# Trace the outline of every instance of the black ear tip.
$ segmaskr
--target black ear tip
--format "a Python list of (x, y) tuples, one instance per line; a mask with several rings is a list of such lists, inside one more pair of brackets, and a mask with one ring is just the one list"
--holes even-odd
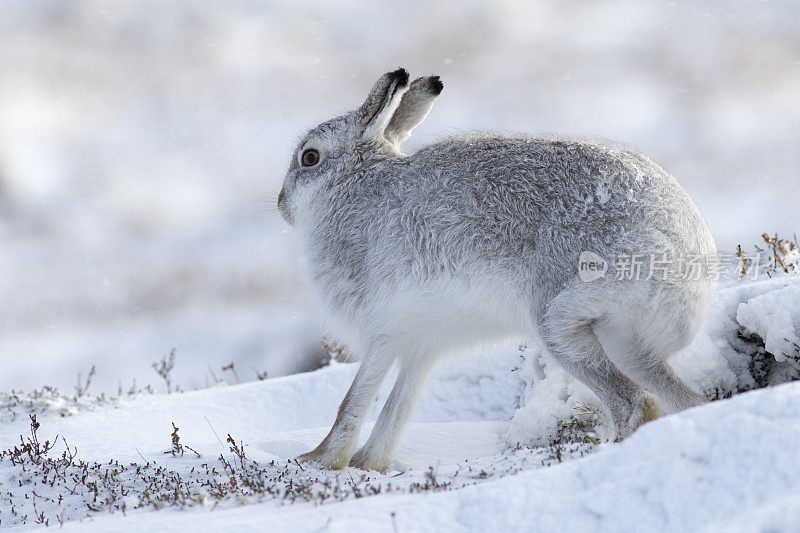
[(392, 73), (392, 76), (398, 81), (400, 85), (407, 85), (409, 78), (409, 72), (404, 68), (400, 67)]
[(430, 88), (432, 93), (436, 95), (440, 94), (444, 88), (444, 84), (441, 81), (439, 75), (430, 77)]

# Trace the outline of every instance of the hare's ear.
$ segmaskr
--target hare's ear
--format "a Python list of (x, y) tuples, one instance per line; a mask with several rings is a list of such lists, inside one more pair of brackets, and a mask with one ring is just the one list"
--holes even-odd
[(434, 99), (443, 91), (443, 84), (438, 76), (419, 77), (411, 83), (408, 91), (404, 94), (400, 103), (385, 130), (384, 134), (387, 140), (395, 144), (399, 144), (409, 137), (413, 129), (423, 121), (432, 108)]
[(386, 73), (377, 80), (366, 100), (356, 112), (356, 122), (357, 132), (361, 140), (367, 141), (372, 140), (382, 135), (392, 116), (400, 103), (403, 94), (408, 88), (409, 73), (404, 69), (400, 68), (394, 71)]

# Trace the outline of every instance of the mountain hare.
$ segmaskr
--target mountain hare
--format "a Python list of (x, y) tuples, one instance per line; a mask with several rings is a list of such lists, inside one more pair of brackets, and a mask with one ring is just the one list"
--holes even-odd
[[(417, 78), (410, 85), (407, 70), (399, 69), (381, 76), (360, 108), (310, 130), (297, 147), (278, 199), (279, 212), (296, 230), (305, 255), (304, 269), (315, 301), (337, 337), (364, 358), (329, 433), (316, 449), (298, 458), (336, 469), (350, 466), (383, 471), (389, 466), (400, 432), (410, 416), (425, 379), (439, 355), (483, 342), (522, 337), (538, 341), (564, 368), (590, 388), (607, 406), (621, 439), (660, 414), (654, 392), (669, 410), (680, 410), (706, 401), (677, 378), (665, 360), (691, 341), (711, 300), (714, 284), (708, 263), (717, 250), (701, 213), (673, 177), (649, 159), (632, 150), (590, 142), (485, 135), (447, 138), (406, 157), (398, 147), (426, 116), (443, 88), (438, 76)], [(356, 452), (359, 431), (383, 377), (396, 359), (400, 373), (366, 444)]]

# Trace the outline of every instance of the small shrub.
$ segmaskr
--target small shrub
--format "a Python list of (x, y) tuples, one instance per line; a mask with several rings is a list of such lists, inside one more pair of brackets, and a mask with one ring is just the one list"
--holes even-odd
[(321, 344), (325, 357), (322, 362), (323, 366), (330, 364), (332, 362), (346, 362), (348, 358), (348, 354), (347, 347), (339, 344), (325, 337), (322, 338)]
[(797, 242), (797, 238), (795, 234), (792, 240), (780, 238), (776, 232), (772, 237), (765, 232), (761, 234), (762, 241), (767, 245), (765, 249), (754, 245), (755, 250), (752, 259), (739, 243), (735, 255), (738, 259), (738, 276), (740, 280), (749, 277), (755, 279), (758, 275), (760, 266), (769, 278), (778, 273), (800, 273), (800, 247)]
[(172, 392), (172, 380), (171, 373), (174, 368), (176, 353), (176, 349), (172, 348), (168, 355), (165, 356), (159, 361), (152, 363), (152, 367), (156, 372), (165, 382), (168, 394)]
[(172, 449), (164, 452), (166, 454), (171, 454), (174, 456), (179, 456), (183, 457), (186, 450), (193, 452), (198, 459), (202, 456), (195, 450), (187, 445), (182, 445), (179, 434), (179, 429), (173, 421), (172, 424), (173, 430), (171, 434)]

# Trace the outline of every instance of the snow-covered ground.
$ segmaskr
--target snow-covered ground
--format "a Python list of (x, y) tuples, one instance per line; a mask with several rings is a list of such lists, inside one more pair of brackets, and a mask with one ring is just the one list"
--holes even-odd
[[(436, 472), (439, 483), (460, 483), (466, 475), (468, 486), (459, 490), (443, 489), (434, 494), (384, 494), (317, 506), (299, 503), (277, 507), (270, 503), (193, 513), (166, 511), (96, 518), (89, 524), (68, 524), (66, 531), (153, 531), (176, 530), (207, 531), (293, 530), (298, 531), (605, 531), (797, 531), (800, 527), (800, 507), (798, 503), (800, 456), (795, 452), (800, 433), (800, 383), (751, 393), (650, 423), (622, 444), (601, 446), (595, 454), (561, 464), (546, 456), (547, 468), (540, 464), (540, 454), (526, 453), (513, 466), (522, 472), (497, 470), (502, 454), (481, 460), (461, 461), (461, 468), (455, 467), (457, 458), (497, 451), (490, 439), (480, 444), (469, 441), (477, 433), (492, 435), (492, 425), (456, 423), (437, 432), (435, 426), (417, 423), (407, 435), (403, 452), (410, 455), (417, 446), (430, 448), (429, 458), (455, 447), (470, 447), (470, 451), (445, 456)], [(376, 479), (376, 483), (406, 486), (409, 474), (402, 478)], [(483, 482), (475, 472), (480, 468), (489, 472)]]
[(242, 381), (255, 380), (255, 370), (277, 376), (312, 368), (319, 360), (319, 332), (297, 277), (290, 239), (274, 205), (294, 142), (308, 127), (359, 104), (378, 75), (402, 64), (414, 74), (441, 74), (446, 88), (431, 114), (408, 141), (409, 151), (447, 134), (481, 130), (609, 139), (638, 148), (674, 174), (699, 204), (723, 252), (732, 253), (739, 242), (749, 250), (763, 230), (790, 237), (797, 229), (800, 128), (800, 3), (787, 1), (566, 2), (559, 0), (436, 3), (419, 0), (362, 2), (192, 1), (118, 0), (0, 1), (0, 363), (0, 390), (54, 386), (70, 392), (77, 376), (97, 367), (91, 391), (111, 393), (132, 383), (157, 385), (150, 364), (176, 347), (175, 381), (186, 389), (203, 386), (233, 361)]
[[(797, 505), (800, 425), (800, 351), (795, 340), (800, 332), (800, 276), (785, 275), (762, 281), (726, 281), (719, 289), (707, 321), (692, 344), (674, 358), (676, 371), (695, 388), (718, 401), (646, 424), (623, 443), (613, 443), (614, 433), (598, 399), (533, 347), (494, 346), (442, 362), (431, 377), (389, 472), (324, 471), (291, 459), (314, 446), (325, 434), (357, 368), (355, 364), (333, 363), (317, 371), (250, 383), (172, 394), (142, 392), (126, 398), (67, 398), (54, 393), (2, 395), (0, 442), (6, 451), (0, 461), (0, 526), (33, 525), (38, 521), (97, 531), (298, 529), (303, 530), (466, 530), (586, 531), (653, 530), (676, 531), (792, 531), (800, 527), (800, 509)], [(61, 438), (47, 455), (23, 446), (31, 440), (29, 413), (37, 414), (37, 442)], [(391, 379), (387, 379), (368, 417), (368, 427), (388, 395)]]

